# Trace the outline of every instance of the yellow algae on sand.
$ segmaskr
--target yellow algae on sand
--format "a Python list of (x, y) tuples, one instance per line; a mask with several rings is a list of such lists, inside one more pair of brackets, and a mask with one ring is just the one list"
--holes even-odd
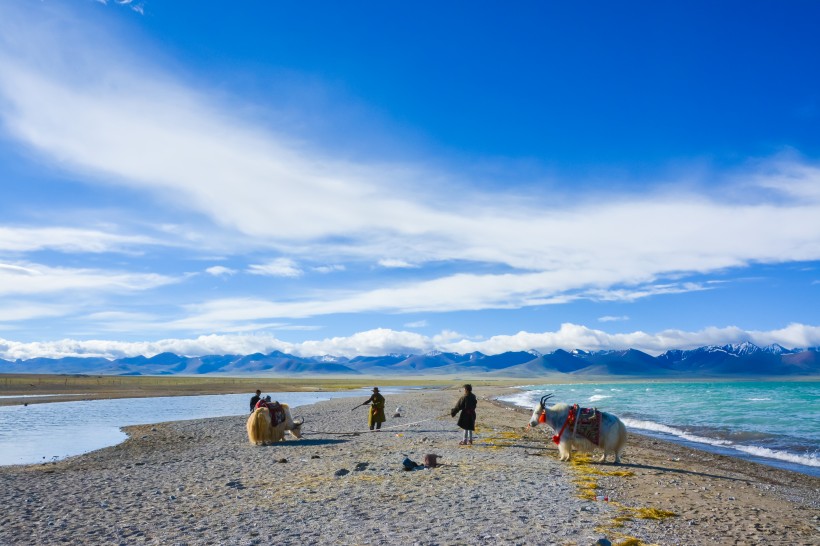
[(672, 517), (677, 517), (678, 514), (673, 512), (655, 508), (643, 507), (641, 508), (630, 508), (629, 510), (634, 511), (639, 519), (660, 520)]
[(524, 437), (521, 433), (513, 431), (502, 431), (494, 434), (494, 435), (485, 437), (484, 441), (480, 446), (485, 449), (495, 450), (513, 446)]

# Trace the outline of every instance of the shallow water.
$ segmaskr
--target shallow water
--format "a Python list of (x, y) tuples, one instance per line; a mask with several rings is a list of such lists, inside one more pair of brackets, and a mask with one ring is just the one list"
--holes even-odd
[(628, 429), (732, 456), (744, 458), (820, 477), (820, 382), (726, 382), (700, 383), (660, 383), (535, 385), (523, 387), (524, 392), (503, 399), (530, 409), (545, 393), (553, 393), (550, 404), (560, 402), (596, 408), (619, 415)]
[[(127, 438), (121, 427), (134, 425), (248, 414), (251, 394), (215, 395), (89, 400), (8, 406), (0, 406), (0, 465), (29, 464), (54, 461), (118, 444)], [(370, 389), (358, 389), (350, 391), (330, 392), (290, 392), (268, 393), (273, 398), (294, 408), (332, 398), (347, 397), (360, 397), (364, 402), (370, 395)], [(384, 394), (396, 393), (407, 389), (385, 387), (380, 391)]]

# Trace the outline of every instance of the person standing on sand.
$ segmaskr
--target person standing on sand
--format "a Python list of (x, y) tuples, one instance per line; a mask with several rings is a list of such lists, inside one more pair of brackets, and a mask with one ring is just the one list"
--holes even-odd
[(260, 401), (261, 397), (261, 390), (256, 390), (256, 392), (254, 396), (250, 399), (250, 411), (251, 413), (255, 410), (256, 404)]
[(459, 445), (472, 445), (473, 441), (473, 433), (475, 429), (477, 400), (476, 396), (472, 392), (472, 386), (468, 384), (463, 385), (464, 394), (457, 402), (455, 406), (451, 411), (451, 416), (454, 417), (457, 413), (461, 412), (457, 424), (460, 428), (464, 429), (463, 440), (459, 442)]
[(370, 410), (368, 414), (368, 425), (370, 430), (380, 430), (382, 424), (385, 420), (385, 415), (384, 411), (385, 405), (385, 399), (379, 392), (378, 386), (372, 389), (373, 393), (369, 399), (361, 405), (371, 404)]

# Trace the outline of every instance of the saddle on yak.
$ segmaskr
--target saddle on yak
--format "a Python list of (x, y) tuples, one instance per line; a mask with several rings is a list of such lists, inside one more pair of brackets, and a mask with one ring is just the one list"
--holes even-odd
[(574, 428), (574, 432), (577, 436), (584, 437), (597, 446), (600, 446), (600, 435), (602, 419), (602, 415), (600, 411), (595, 408), (579, 408), (576, 417), (576, 423)]
[(281, 404), (275, 401), (268, 404), (268, 408), (270, 412), (271, 418), (271, 425), (275, 427), (281, 423), (285, 422), (286, 418), (285, 411)]
[(285, 422), (286, 418), (285, 408), (277, 401), (268, 402), (264, 400), (260, 400), (255, 407), (258, 408), (266, 407), (269, 411), (271, 419), (271, 426), (274, 427), (281, 423)]

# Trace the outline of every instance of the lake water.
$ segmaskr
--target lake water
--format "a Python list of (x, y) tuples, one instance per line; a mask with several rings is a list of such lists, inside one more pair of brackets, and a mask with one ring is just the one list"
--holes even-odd
[[(53, 461), (118, 444), (128, 437), (120, 429), (125, 426), (248, 414), (251, 394), (217, 395), (91, 400), (7, 406), (0, 406), (0, 465), (29, 464)], [(289, 392), (269, 393), (273, 399), (289, 405), (293, 408), (332, 398), (347, 397), (359, 397), (364, 401), (371, 395), (370, 389), (357, 389), (352, 391), (329, 392)], [(386, 395), (409, 389), (385, 387), (380, 391)]]
[(549, 404), (561, 402), (600, 409), (618, 415), (630, 430), (703, 449), (796, 471), (814, 476), (820, 476), (820, 382), (772, 382), (625, 383), (534, 385), (521, 387), (524, 392), (502, 399), (530, 409), (545, 393), (555, 393)]

